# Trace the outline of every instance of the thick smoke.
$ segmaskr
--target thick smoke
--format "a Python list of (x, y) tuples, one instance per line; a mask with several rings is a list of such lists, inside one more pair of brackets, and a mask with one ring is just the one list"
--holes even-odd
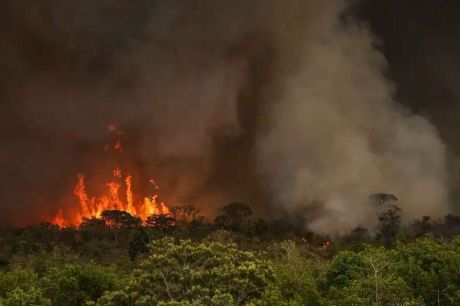
[(407, 113), (393, 101), (393, 86), (384, 79), (385, 61), (375, 49), (372, 36), (366, 29), (349, 23), (341, 27), (337, 25), (337, 11), (332, 10), (325, 12), (329, 17), (314, 35), (307, 36), (297, 47), (303, 49), (303, 54), (299, 57), (298, 70), (285, 78), (282, 85), (283, 91), (278, 102), (271, 108), (269, 129), (258, 141), (260, 171), (269, 182), (276, 201), (295, 212), (301, 207), (306, 207), (305, 216), (312, 230), (324, 232), (344, 231), (360, 224), (369, 225), (374, 219), (375, 212), (366, 199), (367, 195), (379, 191), (395, 193), (402, 200), (399, 204), (407, 216), (418, 217), (424, 215), (439, 216), (448, 211), (445, 166), (445, 150), (434, 128), (423, 118)]
[[(60, 1), (49, 0), (26, 4), (18, 1), (5, 1), (2, 5), (2, 33), (4, 45), (1, 65), (7, 73), (0, 78), (1, 94), (5, 110), (1, 116), (5, 141), (0, 153), (2, 169), (0, 200), (3, 213), (0, 220), (14, 224), (35, 222), (70, 204), (71, 191), (75, 173), (92, 168), (96, 164), (94, 154), (110, 136), (106, 131), (107, 125), (115, 121), (124, 131), (142, 171), (155, 177), (162, 188), (161, 196), (171, 204), (192, 203), (211, 215), (214, 209), (231, 201), (247, 202), (260, 212), (286, 212), (304, 216), (306, 226), (321, 232), (344, 231), (358, 225), (367, 225), (374, 215), (366, 197), (373, 192), (388, 192), (396, 194), (405, 213), (413, 218), (426, 214), (438, 216), (448, 211), (445, 167), (444, 146), (428, 121), (405, 110), (393, 99), (393, 86), (384, 76), (386, 67), (385, 60), (375, 47), (376, 42), (366, 27), (346, 17), (347, 4), (339, 0), (307, 1), (303, 0), (175, 1)], [(7, 26), (14, 20), (17, 26), (13, 30)]]

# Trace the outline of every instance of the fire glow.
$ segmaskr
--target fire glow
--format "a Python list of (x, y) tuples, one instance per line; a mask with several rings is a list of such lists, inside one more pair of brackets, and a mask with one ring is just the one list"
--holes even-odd
[[(104, 210), (117, 210), (124, 211), (145, 221), (150, 215), (161, 215), (170, 213), (168, 208), (163, 202), (159, 202), (157, 192), (159, 188), (156, 184), (154, 179), (149, 179), (148, 182), (152, 191), (150, 195), (142, 196), (134, 194), (133, 177), (126, 170), (126, 174), (119, 167), (113, 169), (112, 177), (105, 184), (104, 188), (105, 192), (99, 196), (92, 196), (88, 195), (85, 175), (82, 173), (77, 174), (77, 181), (73, 190), (73, 194), (78, 205), (65, 213), (63, 209), (59, 209), (58, 213), (49, 221), (61, 227), (77, 226), (82, 223), (85, 219), (99, 218)], [(121, 152), (121, 141), (117, 140), (112, 148), (117, 152)], [(111, 124), (108, 128), (110, 132), (117, 132), (117, 128)], [(108, 144), (103, 148), (107, 150)]]
[[(74, 195), (78, 198), (79, 207), (78, 212), (66, 217), (61, 208), (57, 215), (52, 220), (52, 222), (62, 227), (73, 226), (80, 224), (84, 219), (95, 218), (99, 218), (104, 210), (118, 210), (125, 211), (144, 220), (151, 215), (169, 214), (169, 210), (163, 202), (159, 202), (157, 194), (144, 197), (143, 201), (134, 202), (134, 197), (132, 189), (132, 177), (130, 174), (123, 177), (119, 169), (114, 169), (114, 180), (106, 183), (107, 193), (99, 197), (89, 197), (86, 191), (85, 175), (78, 173), (77, 183), (74, 189)], [(120, 192), (123, 186), (126, 194)], [(154, 189), (159, 189), (155, 185)]]

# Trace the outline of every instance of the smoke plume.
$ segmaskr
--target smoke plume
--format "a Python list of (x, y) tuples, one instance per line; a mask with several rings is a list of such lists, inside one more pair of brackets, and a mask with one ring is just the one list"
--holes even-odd
[(162, 197), (170, 204), (193, 204), (209, 214), (221, 205), (234, 201), (251, 203), (256, 212), (273, 216), (280, 211), (302, 216), (307, 227), (319, 232), (342, 232), (359, 225), (369, 225), (375, 216), (366, 196), (376, 192), (395, 193), (406, 216), (417, 217), (424, 215), (439, 216), (449, 211), (446, 169), (445, 148), (434, 127), (423, 117), (413, 114), (395, 101), (394, 86), (386, 77), (387, 61), (377, 49), (378, 42), (367, 27), (349, 16), (347, 2), (336, 0), (316, 0), (158, 1), (63, 1), (49, 0), (25, 4), (11, 0), (1, 4), (1, 32), (3, 44), (0, 66), (5, 73), (0, 78), (0, 94), (4, 111), (1, 116), (3, 146), (0, 150), (1, 176), (0, 202), (2, 223), (21, 224), (36, 222), (71, 204), (72, 188), (76, 173), (83, 170), (92, 171), (104, 158), (95, 153), (110, 136), (105, 127), (114, 122), (123, 130), (130, 155), (142, 173), (154, 176), (161, 187)]

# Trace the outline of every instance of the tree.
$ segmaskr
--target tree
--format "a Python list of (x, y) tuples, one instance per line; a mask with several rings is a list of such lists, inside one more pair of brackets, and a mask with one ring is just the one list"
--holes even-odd
[(106, 210), (101, 213), (101, 218), (105, 223), (112, 231), (114, 235), (116, 241), (118, 241), (119, 232), (125, 229), (130, 229), (135, 228), (141, 226), (142, 223), (140, 218), (134, 217), (126, 211), (114, 210)]
[(248, 223), (246, 231), (249, 236), (258, 237), (266, 237), (269, 232), (269, 227), (267, 223), (264, 219), (258, 219), (254, 220), (250, 220)]
[(140, 226), (142, 222), (139, 218), (133, 216), (126, 211), (114, 210), (106, 210), (101, 213), (101, 218), (105, 223), (108, 226), (113, 229), (132, 228)]
[(409, 305), (413, 306), (424, 305), (423, 301), (418, 297), (414, 297), (408, 285), (393, 269), (394, 263), (394, 254), (382, 247), (368, 247), (365, 250), (357, 253), (347, 251), (339, 253), (333, 260), (330, 268), (328, 272), (328, 295), (333, 305), (342, 305), (346, 306), (359, 305)]
[(51, 306), (51, 301), (44, 297), (40, 289), (33, 287), (27, 290), (24, 290), (20, 288), (16, 288), (13, 290), (7, 293), (5, 298), (0, 298), (0, 305), (7, 306), (16, 306), (20, 305), (29, 306)]
[(394, 241), (400, 229), (401, 219), (401, 209), (395, 205), (391, 205), (377, 217), (379, 221), (377, 229), (377, 239), (383, 242), (387, 246), (391, 245)]
[(28, 292), (33, 288), (39, 286), (38, 278), (37, 274), (32, 271), (28, 269), (16, 269), (9, 272), (0, 272), (0, 297), (7, 297), (8, 294), (16, 289), (20, 289), (24, 292)]
[(383, 300), (381, 292), (381, 275), (386, 268), (392, 263), (387, 257), (384, 250), (380, 252), (371, 252), (371, 254), (366, 254), (365, 259), (372, 269), (371, 271), (373, 280), (375, 301), (378, 305), (382, 305), (382, 300)]
[(297, 305), (321, 305), (321, 297), (318, 290), (317, 282), (315, 278), (316, 273), (313, 261), (307, 259), (301, 255), (299, 249), (293, 241), (284, 241), (273, 246), (277, 254), (282, 253), (280, 257), (273, 261), (271, 265), (274, 275), (261, 299), (257, 304), (269, 306), (274, 305), (284, 306)]
[(358, 250), (362, 249), (365, 245), (365, 243), (370, 243), (372, 240), (371, 236), (368, 229), (363, 227), (356, 227), (356, 228), (352, 230), (349, 234), (344, 237), (343, 240), (346, 244), (350, 245), (352, 249), (357, 250)]
[(364, 259), (358, 254), (354, 252), (350, 251), (342, 251), (335, 256), (332, 261), (326, 275), (327, 284), (329, 287), (342, 288), (348, 286), (353, 280), (362, 278), (366, 273), (364, 268), (365, 264)]
[(369, 196), (369, 200), (374, 204), (378, 206), (382, 206), (387, 205), (391, 206), (396, 204), (395, 203), (399, 200), (398, 199), (395, 195), (386, 193), (374, 193)]
[(239, 230), (247, 223), (248, 219), (253, 213), (251, 208), (247, 204), (241, 203), (232, 203), (227, 205), (222, 208), (223, 214), (216, 217), (215, 224), (224, 229)]
[(141, 261), (139, 269), (134, 272), (129, 283), (125, 289), (107, 293), (98, 300), (98, 305), (134, 305), (155, 305), (159, 304), (166, 305), (243, 305), (261, 296), (271, 274), (268, 263), (257, 254), (238, 250), (235, 245), (224, 245), (212, 242), (208, 243), (195, 244), (188, 240), (175, 241), (171, 238), (152, 241), (149, 245), (150, 255)]
[(168, 214), (162, 214), (156, 215), (154, 214), (147, 217), (146, 224), (149, 228), (150, 227), (157, 229), (164, 233), (168, 232), (174, 228), (177, 222), (176, 222), (175, 218)]
[(177, 222), (177, 225), (182, 227), (186, 227), (195, 220), (199, 212), (200, 211), (193, 206), (191, 205), (184, 205), (182, 206), (176, 206), (171, 208), (171, 213)]
[(60, 305), (64, 306), (83, 305), (87, 301), (96, 301), (106, 290), (114, 290), (118, 284), (115, 276), (101, 267), (94, 264), (85, 265), (67, 264), (49, 267), (47, 272), (40, 280), (41, 285), (44, 289), (45, 296), (51, 300), (53, 305), (58, 306)]
[(135, 260), (138, 256), (142, 254), (147, 253), (148, 249), (149, 238), (147, 234), (143, 228), (139, 227), (134, 233), (130, 241), (129, 248), (129, 255), (131, 259), (131, 260)]
[(437, 236), (445, 238), (450, 238), (456, 235), (460, 235), (460, 216), (457, 216), (449, 214), (450, 215), (446, 215), (442, 223), (438, 223), (433, 226), (433, 231)]
[(37, 306), (46, 305), (44, 306), (51, 305), (51, 301), (43, 296), (43, 292), (40, 287), (40, 283), (37, 274), (30, 270), (24, 269), (17, 269), (13, 271), (0, 273), (0, 305), (10, 306), (23, 305)]
[(430, 238), (418, 238), (415, 243), (404, 244), (398, 243), (395, 250), (394, 255), (395, 262), (394, 269), (407, 283), (411, 285), (411, 289), (414, 296), (421, 296), (428, 305), (458, 305), (454, 301), (460, 291), (460, 248), (453, 244), (445, 244)]
[(410, 224), (409, 224), (405, 230), (405, 236), (411, 239), (415, 239), (426, 235), (427, 234), (432, 232), (433, 227), (431, 219), (429, 216), (423, 216), (421, 220), (416, 220)]
[(99, 218), (91, 217), (93, 218), (84, 218), (82, 222), (79, 226), (80, 233), (82, 234), (82, 238), (86, 240), (87, 241), (89, 241), (96, 238), (99, 239), (105, 238), (109, 234), (111, 234), (110, 229), (106, 223), (103, 219)]
[(107, 224), (106, 224), (105, 220), (93, 217), (89, 218), (84, 218), (79, 227), (81, 229), (89, 229), (89, 228), (93, 229), (105, 228)]

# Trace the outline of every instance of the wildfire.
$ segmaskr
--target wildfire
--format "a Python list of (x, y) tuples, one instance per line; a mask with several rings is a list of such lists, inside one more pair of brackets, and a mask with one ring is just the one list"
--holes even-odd
[[(116, 166), (112, 173), (112, 177), (109, 181), (105, 183), (105, 192), (99, 196), (89, 196), (87, 192), (87, 188), (84, 174), (80, 173), (77, 176), (77, 181), (73, 191), (74, 196), (78, 202), (78, 206), (70, 212), (64, 213), (63, 209), (59, 210), (55, 217), (50, 221), (62, 227), (79, 225), (85, 218), (99, 218), (104, 210), (120, 210), (125, 211), (144, 220), (150, 215), (169, 214), (169, 210), (164, 203), (158, 201), (158, 195), (156, 192), (159, 188), (153, 179), (148, 180), (152, 194), (145, 196), (134, 195), (133, 177), (126, 170), (126, 173)], [(117, 152), (121, 152), (121, 141), (117, 140), (113, 149)], [(112, 132), (119, 131), (115, 125), (109, 125), (108, 130)], [(106, 145), (103, 149), (107, 149)]]
[[(125, 211), (144, 220), (150, 215), (169, 214), (169, 210), (164, 203), (158, 201), (158, 195), (154, 194), (144, 197), (142, 201), (135, 201), (135, 197), (132, 188), (132, 175), (127, 175), (124, 179), (120, 173), (114, 171), (114, 180), (106, 183), (106, 194), (98, 197), (89, 197), (86, 191), (85, 175), (78, 173), (76, 185), (74, 189), (74, 194), (78, 200), (79, 205), (77, 213), (74, 213), (70, 216), (65, 216), (62, 209), (59, 210), (57, 215), (52, 219), (52, 222), (62, 227), (73, 226), (80, 224), (86, 218), (99, 218), (104, 210), (120, 210)], [(126, 191), (123, 195), (121, 191), (123, 189)]]

